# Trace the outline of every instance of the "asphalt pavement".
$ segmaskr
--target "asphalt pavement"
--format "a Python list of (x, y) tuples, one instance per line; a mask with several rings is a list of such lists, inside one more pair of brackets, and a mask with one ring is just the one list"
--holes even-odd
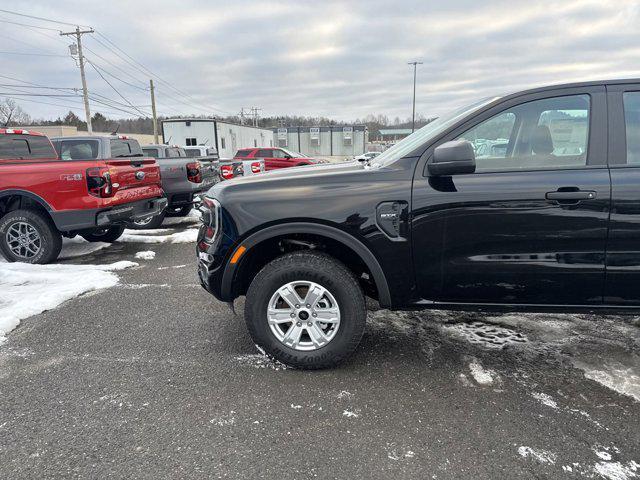
[[(237, 316), (198, 285), (193, 244), (117, 243), (105, 249), (63, 263), (109, 263), (124, 259), (138, 262), (140, 266), (119, 272), (119, 286), (86, 294), (24, 321), (0, 348), (0, 478), (144, 478), (395, 479), (640, 478), (640, 402), (634, 397), (640, 369), (640, 327), (636, 318), (624, 317), (548, 315), (489, 315), (451, 312), (399, 313), (379, 310), (371, 303), (367, 331), (353, 360), (338, 369), (314, 372), (292, 370), (261, 356), (251, 341), (242, 319), (243, 300), (236, 301)], [(157, 253), (153, 260), (135, 260), (135, 253), (146, 249)]]

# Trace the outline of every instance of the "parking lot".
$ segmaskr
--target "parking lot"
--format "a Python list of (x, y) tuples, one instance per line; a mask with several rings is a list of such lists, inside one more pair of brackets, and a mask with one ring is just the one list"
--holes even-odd
[[(379, 310), (371, 303), (366, 333), (354, 359), (340, 369), (314, 372), (291, 370), (262, 356), (251, 342), (242, 318), (243, 302), (236, 302), (236, 315), (201, 289), (197, 281), (192, 240), (195, 219), (189, 217), (155, 232), (132, 233), (113, 245), (66, 244), (60, 265), (109, 265), (127, 260), (116, 273), (120, 283), (110, 288), (94, 290), (21, 322), (0, 347), (0, 478), (108, 477), (131, 478), (596, 478), (624, 479), (640, 476), (640, 348), (640, 330), (637, 318), (553, 315), (485, 315), (455, 312), (397, 313)], [(42, 284), (41, 296), (47, 295), (47, 283)], [(13, 285), (12, 292), (29, 285)]]

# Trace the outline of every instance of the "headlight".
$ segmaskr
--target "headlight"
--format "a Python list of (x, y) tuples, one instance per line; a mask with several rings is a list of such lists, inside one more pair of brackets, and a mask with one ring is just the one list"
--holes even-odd
[(199, 209), (202, 214), (201, 220), (205, 227), (204, 236), (204, 240), (208, 243), (213, 243), (217, 236), (220, 228), (220, 203), (215, 199), (206, 196), (202, 198), (202, 203)]

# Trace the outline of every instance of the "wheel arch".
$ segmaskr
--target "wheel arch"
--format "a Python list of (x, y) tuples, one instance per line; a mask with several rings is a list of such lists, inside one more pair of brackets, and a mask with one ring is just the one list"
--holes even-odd
[[(340, 246), (346, 248), (343, 252), (351, 251), (358, 257), (352, 261), (361, 261), (370, 275), (376, 290), (377, 298), (381, 306), (386, 307), (391, 306), (391, 298), (388, 283), (382, 267), (375, 256), (367, 246), (358, 239), (338, 228), (324, 224), (309, 222), (291, 222), (267, 227), (252, 234), (238, 244), (234, 252), (241, 246), (247, 249), (236, 265), (227, 262), (222, 281), (222, 289), (225, 297), (234, 298), (238, 295), (237, 291), (243, 289), (243, 276), (252, 265), (251, 260), (258, 251), (255, 247), (264, 246), (269, 246), (273, 247), (275, 242), (293, 237), (305, 239), (327, 239), (333, 248)], [(266, 254), (266, 263), (282, 253), (271, 252)], [(257, 266), (263, 266), (265, 261), (261, 261)], [(327, 253), (332, 254), (331, 249)]]
[(52, 207), (40, 196), (29, 191), (14, 189), (0, 191), (0, 216), (11, 211), (22, 208), (35, 207), (47, 213), (51, 219), (50, 211), (51, 213), (53, 211)]

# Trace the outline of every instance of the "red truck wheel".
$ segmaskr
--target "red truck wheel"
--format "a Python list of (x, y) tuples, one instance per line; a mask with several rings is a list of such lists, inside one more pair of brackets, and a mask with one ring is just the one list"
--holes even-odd
[(35, 264), (45, 264), (54, 261), (59, 255), (62, 245), (62, 237), (49, 217), (44, 213), (34, 210), (15, 210), (4, 215), (0, 220), (0, 250), (8, 262), (19, 262)]

